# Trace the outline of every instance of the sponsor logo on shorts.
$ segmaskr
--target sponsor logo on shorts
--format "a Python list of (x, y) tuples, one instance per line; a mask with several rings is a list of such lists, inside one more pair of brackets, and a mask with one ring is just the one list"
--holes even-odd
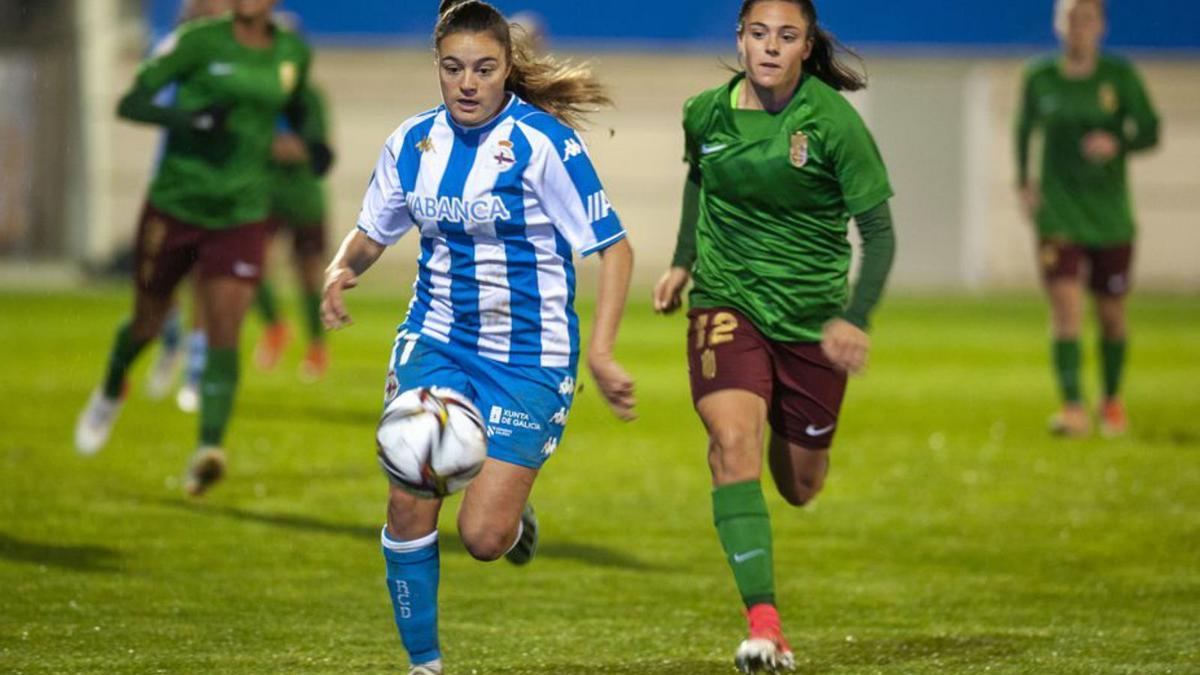
[(547, 440), (542, 449), (543, 456), (549, 456), (554, 453), (557, 447), (558, 442), (557, 438), (552, 437)]
[(542, 424), (534, 420), (525, 412), (506, 409), (501, 406), (492, 406), (489, 411), (488, 422), (488, 436), (510, 437), (517, 430), (527, 430), (539, 433), (543, 429)]
[(550, 418), (550, 423), (561, 426), (565, 426), (568, 418), (568, 410), (566, 407), (562, 407)]
[(572, 376), (567, 376), (560, 384), (558, 390), (559, 394), (564, 396), (571, 395), (575, 390), (575, 381)]
[(835, 428), (836, 424), (830, 424), (824, 427), (819, 428), (812, 424), (808, 424), (805, 431), (807, 435), (814, 437), (822, 436), (831, 432)]
[(243, 261), (236, 261), (233, 263), (232, 270), (234, 275), (239, 277), (248, 278), (256, 276), (259, 271), (259, 266)]
[(1126, 292), (1128, 286), (1128, 282), (1126, 276), (1122, 274), (1117, 274), (1109, 277), (1106, 284), (1108, 292), (1114, 294), (1120, 294)]

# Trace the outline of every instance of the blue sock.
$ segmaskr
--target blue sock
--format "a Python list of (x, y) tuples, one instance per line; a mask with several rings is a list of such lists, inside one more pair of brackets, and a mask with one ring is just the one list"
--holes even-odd
[(168, 315), (160, 332), (160, 337), (163, 351), (167, 353), (173, 352), (179, 348), (181, 339), (182, 327), (181, 311), (177, 307), (172, 309)]
[(198, 385), (205, 370), (207, 359), (207, 340), (206, 333), (201, 330), (193, 330), (190, 334), (188, 340), (188, 359), (186, 373), (187, 381), (192, 384)]
[(381, 533), (381, 542), (387, 568), (387, 583), (397, 626), (402, 641), (413, 665), (423, 664), (441, 658), (437, 628), (437, 596), (440, 567), (437, 531), (414, 541), (396, 541), (389, 536), (385, 527)]

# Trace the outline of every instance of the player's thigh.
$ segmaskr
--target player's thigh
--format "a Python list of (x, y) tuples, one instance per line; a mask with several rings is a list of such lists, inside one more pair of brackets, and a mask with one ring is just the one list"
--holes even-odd
[(135, 290), (135, 307), (133, 329), (136, 338), (149, 339), (155, 335), (170, 305), (175, 288), (192, 267), (197, 255), (198, 242), (204, 231), (189, 226), (161, 212), (147, 202), (139, 221), (135, 244), (133, 277)]
[(773, 394), (772, 363), (767, 341), (746, 316), (731, 308), (694, 309), (689, 312), (689, 329), (687, 339), (689, 378), (693, 403), (708, 432), (710, 469), (717, 484), (752, 479), (760, 474), (767, 404)]
[(816, 450), (825, 450), (831, 447), (838, 428), (840, 413), (847, 385), (847, 374), (835, 366), (824, 353), (819, 342), (806, 343), (771, 343), (774, 368), (774, 393), (768, 413), (769, 423), (774, 434), (794, 444)]
[(1125, 299), (1131, 288), (1133, 249), (1132, 244), (1088, 249), (1091, 266), (1088, 285), (1096, 300), (1097, 312), (1104, 336), (1111, 339), (1124, 339), (1127, 330), (1125, 308)]
[(828, 449), (815, 449), (791, 441), (777, 433), (773, 432), (770, 439), (768, 454), (772, 477), (780, 494), (792, 505), (801, 506), (810, 502), (822, 489), (829, 469), (830, 453)]
[(1051, 306), (1051, 318), (1055, 334), (1059, 337), (1074, 337), (1080, 332), (1084, 310), (1084, 285), (1082, 273), (1085, 262), (1085, 254), (1083, 248), (1075, 244), (1053, 240), (1042, 240), (1039, 249), (1039, 263), (1044, 288)]
[(198, 280), (202, 302), (205, 327), (209, 346), (220, 349), (235, 349), (238, 344), (241, 325), (244, 317), (254, 299), (257, 284), (231, 276), (219, 277), (202, 277)]
[(384, 408), (402, 392), (423, 387), (444, 387), (458, 392), (470, 400), (475, 401), (476, 393), (462, 364), (431, 338), (403, 329), (397, 333), (389, 357), (384, 396)]

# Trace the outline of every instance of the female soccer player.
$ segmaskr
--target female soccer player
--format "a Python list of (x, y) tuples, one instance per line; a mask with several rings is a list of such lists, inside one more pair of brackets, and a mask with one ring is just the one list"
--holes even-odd
[[(632, 251), (575, 128), (586, 109), (609, 100), (589, 71), (533, 56), (495, 7), (471, 0), (443, 8), (434, 35), (443, 105), (404, 121), (386, 142), (364, 199), (356, 230), (347, 236), (327, 271), (322, 313), (326, 325), (334, 329), (350, 322), (342, 297), (387, 248), (415, 227), (421, 233), (419, 270), (407, 316), (396, 339), (388, 374), (387, 401), (401, 391), (427, 386), (446, 386), (470, 397), (488, 419), (488, 460), (466, 492), (458, 513), (458, 529), (471, 556), (486, 562), (506, 556), (517, 565), (530, 561), (537, 542), (536, 521), (526, 503), (538, 471), (559, 443), (572, 401), (579, 348), (578, 319), (573, 309), (575, 272), (572, 252), (603, 255), (588, 363), (600, 391), (619, 418), (632, 418), (634, 382), (611, 356), (631, 274)], [(394, 486), (390, 488), (387, 524), (381, 535), (396, 623), (415, 675), (442, 673), (437, 631), (438, 546), (436, 525), (441, 501), (417, 499)]]
[[(747, 611), (750, 636), (737, 648), (735, 663), (744, 673), (793, 667), (794, 658), (782, 632), (775, 601), (770, 521), (760, 482), (765, 429), (770, 426), (768, 461), (777, 489), (790, 504), (800, 506), (814, 498), (823, 485), (848, 374), (864, 368), (869, 348), (868, 319), (882, 292), (893, 259), (894, 241), (888, 199), (893, 195), (879, 151), (858, 114), (838, 91), (863, 89), (866, 79), (837, 60), (838, 41), (819, 26), (812, 0), (743, 0), (736, 42), (743, 69), (727, 83), (690, 99), (684, 107), (685, 157), (689, 165), (679, 237), (672, 265), (653, 290), (655, 309), (670, 313), (680, 306), (682, 289), (694, 279), (687, 346), (693, 400), (709, 435), (708, 459), (713, 481), (712, 503), (716, 529)], [(851, 247), (847, 240), (847, 221), (853, 214), (863, 239), (861, 275), (847, 304)]]
[[(1081, 354), (1079, 339), (1084, 310), (1084, 275), (1095, 300), (1101, 331), (1100, 345), (1104, 396), (1100, 411), (1100, 429), (1104, 435), (1119, 435), (1127, 429), (1127, 417), (1119, 396), (1127, 336), (1124, 298), (1129, 289), (1135, 227), (1126, 176), (1126, 157), (1157, 145), (1159, 120), (1136, 71), (1129, 62), (1099, 50), (1106, 27), (1104, 0), (1058, 0), (1055, 25), (1063, 45), (1063, 55), (1037, 61), (1026, 71), (1016, 127), (1018, 190), (1024, 210), (1036, 225), (1042, 276), (1051, 307), (1054, 367), (1063, 401), (1063, 409), (1050, 420), (1053, 432), (1079, 437), (1091, 432), (1091, 420), (1084, 406), (1079, 377)], [(1035, 129), (1044, 136), (1040, 176), (1030, 173), (1030, 140)]]
[[(278, 116), (287, 109), (299, 121), (303, 114), (299, 104), (309, 65), (309, 51), (297, 37), (270, 22), (274, 0), (234, 0), (232, 16), (189, 23), (140, 69), (133, 87), (122, 99), (117, 112), (126, 119), (165, 126), (169, 134), (139, 227), (136, 249), (134, 314), (118, 331), (102, 386), (93, 393), (76, 426), (76, 447), (86, 455), (98, 451), (106, 442), (120, 407), (127, 371), (143, 348), (156, 336), (169, 309), (174, 288), (191, 267), (196, 264), (210, 347), (202, 391), (199, 445), (188, 472), (186, 490), (195, 496), (204, 492), (224, 472), (225, 456), (220, 448), (231, 412), (238, 375), (237, 343), (242, 320), (260, 277), (268, 202), (266, 184), (272, 138)], [(154, 94), (173, 82), (178, 87), (174, 105), (168, 107), (154, 105)]]

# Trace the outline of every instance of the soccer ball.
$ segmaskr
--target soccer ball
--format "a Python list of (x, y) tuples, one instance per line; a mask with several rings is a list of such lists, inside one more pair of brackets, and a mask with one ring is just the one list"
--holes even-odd
[(422, 388), (402, 392), (387, 405), (377, 430), (378, 461), (391, 482), (405, 491), (422, 498), (441, 498), (464, 489), (481, 470), (485, 459), (487, 442), (482, 416), (468, 398), (456, 391), (442, 387)]

